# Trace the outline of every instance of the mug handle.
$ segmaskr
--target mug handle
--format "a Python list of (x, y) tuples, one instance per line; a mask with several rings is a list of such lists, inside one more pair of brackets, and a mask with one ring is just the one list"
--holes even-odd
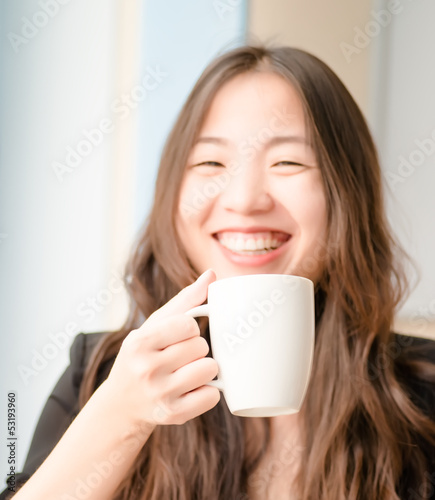
[[(205, 304), (198, 306), (191, 309), (185, 312), (186, 315), (193, 317), (209, 317), (209, 304)], [(222, 381), (218, 378), (217, 380), (213, 380), (205, 384), (210, 386), (215, 387), (222, 391), (224, 390)]]

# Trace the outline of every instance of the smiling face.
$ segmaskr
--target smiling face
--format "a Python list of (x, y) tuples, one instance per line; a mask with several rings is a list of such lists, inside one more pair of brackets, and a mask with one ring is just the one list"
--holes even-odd
[(303, 106), (294, 88), (281, 77), (272, 73), (249, 72), (234, 77), (219, 90), (213, 100), (188, 161), (180, 190), (179, 206), (176, 216), (176, 229), (190, 261), (197, 272), (201, 273), (210, 267), (214, 269), (218, 279), (238, 275), (271, 273), (302, 275), (317, 282), (322, 269), (321, 249), (325, 247), (327, 220), (326, 203), (320, 171), (305, 129)]

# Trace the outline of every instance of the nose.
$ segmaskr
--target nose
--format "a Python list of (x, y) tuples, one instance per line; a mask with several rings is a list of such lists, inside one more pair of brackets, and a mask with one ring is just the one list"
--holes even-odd
[(269, 191), (266, 173), (255, 165), (250, 164), (239, 167), (231, 176), (229, 183), (220, 195), (220, 204), (227, 210), (239, 213), (245, 215), (249, 215), (266, 212), (272, 209), (274, 205), (274, 201)]

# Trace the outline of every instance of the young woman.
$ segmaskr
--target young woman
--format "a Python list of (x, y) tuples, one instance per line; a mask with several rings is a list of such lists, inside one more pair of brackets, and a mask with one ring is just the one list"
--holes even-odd
[[(18, 500), (87, 499), (97, 500), (224, 499), (385, 500), (435, 498), (435, 342), (392, 334), (393, 313), (406, 288), (399, 261), (400, 254), (387, 227), (382, 196), (381, 174), (373, 142), (361, 112), (337, 76), (318, 59), (302, 51), (286, 47), (269, 49), (249, 46), (236, 49), (219, 57), (205, 70), (187, 100), (169, 136), (161, 160), (152, 211), (129, 263), (126, 279), (131, 298), (130, 316), (122, 330), (107, 334), (79, 335), (71, 348), (71, 364), (56, 387), (40, 419), (23, 473), (15, 478), (23, 486), (14, 497)], [(207, 300), (207, 286), (215, 279), (254, 273), (279, 273), (306, 276), (316, 284), (316, 344), (313, 371), (306, 399), (299, 414), (269, 418), (242, 418), (231, 415), (217, 389), (204, 384), (216, 377), (217, 365), (207, 352), (208, 323), (192, 319), (183, 313)]]

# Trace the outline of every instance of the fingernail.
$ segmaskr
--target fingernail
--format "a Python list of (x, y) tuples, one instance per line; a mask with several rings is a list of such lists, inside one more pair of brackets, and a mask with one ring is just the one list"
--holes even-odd
[(201, 278), (202, 279), (212, 271), (212, 268), (209, 268), (198, 277), (197, 280), (198, 282)]

